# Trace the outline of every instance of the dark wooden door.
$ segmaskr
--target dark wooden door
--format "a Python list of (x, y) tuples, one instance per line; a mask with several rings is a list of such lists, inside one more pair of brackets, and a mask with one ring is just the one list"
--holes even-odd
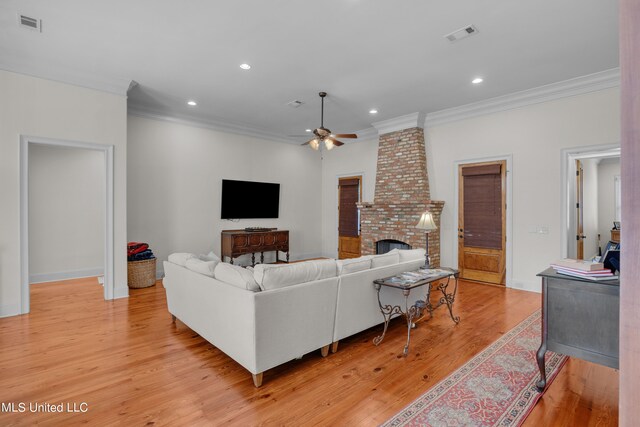
[(359, 212), (356, 204), (361, 200), (361, 187), (362, 179), (360, 175), (355, 177), (340, 178), (338, 188), (338, 196), (339, 201), (338, 208), (339, 217), (338, 226), (338, 255), (339, 259), (352, 258), (359, 257), (361, 253), (360, 246), (361, 242), (360, 233)]
[(458, 263), (461, 277), (465, 279), (486, 282), (496, 284), (505, 284), (506, 261), (506, 161), (490, 162), (459, 165), (459, 223), (458, 232), (459, 244)]

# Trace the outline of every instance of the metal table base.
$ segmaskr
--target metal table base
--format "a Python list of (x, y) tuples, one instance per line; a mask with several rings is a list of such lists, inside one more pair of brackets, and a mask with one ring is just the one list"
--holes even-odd
[[(416, 327), (415, 322), (419, 320), (424, 316), (426, 311), (432, 319), (434, 310), (446, 303), (451, 318), (456, 325), (461, 319), (453, 314), (453, 306), (458, 285), (458, 272), (453, 269), (449, 275), (426, 280), (419, 281), (405, 288), (398, 286), (394, 286), (384, 283), (385, 279), (374, 281), (374, 285), (376, 289), (380, 311), (384, 317), (384, 328), (382, 334), (374, 338), (373, 342), (376, 346), (380, 344), (384, 338), (386, 334), (390, 320), (394, 317), (404, 315), (407, 322), (407, 341), (402, 354), (406, 357), (409, 349), (411, 334), (411, 329)], [(383, 286), (400, 288), (403, 293), (405, 301), (405, 306), (404, 310), (398, 305), (383, 304), (380, 298), (380, 291)], [(416, 301), (413, 305), (409, 306), (408, 298), (412, 289), (426, 286), (425, 299)], [(442, 295), (436, 305), (432, 305), (430, 299), (433, 283), (446, 279), (446, 281), (437, 283), (434, 289), (441, 292)], [(447, 290), (452, 276), (455, 281), (453, 292), (448, 293)]]

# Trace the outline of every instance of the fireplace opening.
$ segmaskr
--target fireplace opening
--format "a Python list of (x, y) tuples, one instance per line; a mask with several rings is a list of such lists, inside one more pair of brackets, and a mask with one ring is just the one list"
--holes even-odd
[(390, 239), (381, 240), (376, 242), (376, 254), (383, 254), (388, 252), (394, 249), (412, 249), (411, 245), (401, 241)]

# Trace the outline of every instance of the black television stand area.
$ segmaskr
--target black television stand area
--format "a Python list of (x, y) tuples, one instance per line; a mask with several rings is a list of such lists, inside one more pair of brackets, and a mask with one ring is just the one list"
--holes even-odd
[(243, 230), (223, 230), (221, 233), (221, 255), (222, 261), (225, 261), (225, 257), (229, 257), (232, 265), (233, 259), (244, 254), (252, 254), (252, 265), (256, 265), (255, 258), (255, 253), (261, 253), (260, 263), (264, 263), (264, 252), (276, 251), (276, 262), (280, 262), (279, 256), (279, 252), (286, 252), (286, 262), (289, 263), (289, 231), (275, 229), (256, 231)]
[(246, 227), (245, 226), (244, 231), (249, 232), (261, 232), (272, 231), (277, 230), (277, 228), (261, 227)]

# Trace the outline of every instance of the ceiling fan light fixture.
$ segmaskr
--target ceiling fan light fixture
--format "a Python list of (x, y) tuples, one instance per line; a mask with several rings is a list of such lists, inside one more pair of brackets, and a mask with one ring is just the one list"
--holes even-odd
[(334, 133), (329, 129), (324, 127), (324, 99), (328, 94), (325, 92), (320, 92), (319, 95), (321, 99), (321, 115), (320, 126), (312, 131), (311, 129), (305, 129), (306, 132), (312, 132), (316, 137), (300, 145), (304, 146), (309, 145), (314, 150), (318, 150), (322, 151), (322, 144), (323, 142), (327, 150), (344, 145), (344, 142), (334, 138), (348, 138), (352, 139), (357, 138), (357, 134), (353, 133), (346, 134)]

